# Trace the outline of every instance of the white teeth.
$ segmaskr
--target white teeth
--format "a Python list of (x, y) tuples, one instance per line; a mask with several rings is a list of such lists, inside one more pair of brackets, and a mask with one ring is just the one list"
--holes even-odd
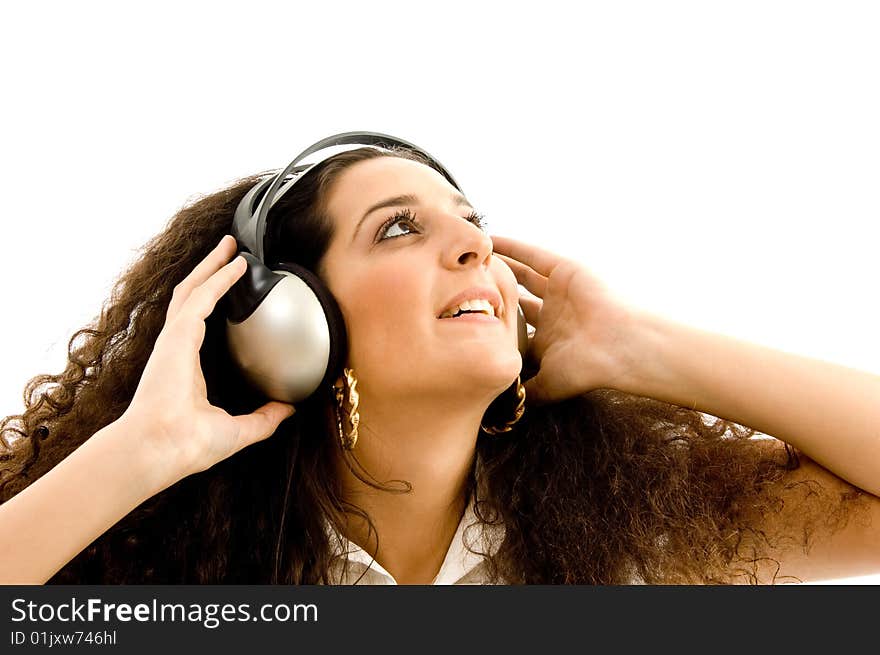
[(480, 311), (484, 312), (488, 315), (494, 317), (495, 315), (495, 310), (491, 303), (485, 299), (471, 299), (465, 301), (441, 314), (440, 318), (450, 318), (458, 311)]

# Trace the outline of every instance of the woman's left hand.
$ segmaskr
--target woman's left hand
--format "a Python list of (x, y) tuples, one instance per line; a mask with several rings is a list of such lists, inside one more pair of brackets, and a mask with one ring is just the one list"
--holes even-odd
[(637, 314), (634, 308), (615, 295), (583, 265), (529, 244), (505, 237), (491, 236), (495, 254), (511, 268), (519, 284), (536, 297), (520, 296), (520, 303), (527, 321), (536, 328), (530, 344), (530, 353), (539, 364), (538, 373), (525, 383), (527, 398), (540, 403), (562, 400), (602, 387), (611, 387), (623, 390), (624, 382), (633, 367), (635, 356), (628, 350)]

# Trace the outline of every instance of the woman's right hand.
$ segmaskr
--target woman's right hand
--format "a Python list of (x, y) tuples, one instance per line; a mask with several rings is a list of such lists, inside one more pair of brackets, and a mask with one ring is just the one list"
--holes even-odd
[(130, 405), (118, 420), (129, 428), (128, 432), (136, 434), (146, 450), (144, 454), (159, 468), (157, 484), (164, 488), (191, 474), (205, 470), (242, 449), (273, 434), (280, 422), (294, 413), (293, 405), (271, 401), (247, 415), (234, 416), (208, 402), (206, 385), (201, 368), (199, 353), (205, 334), (205, 320), (212, 312), (216, 304), (246, 270), (246, 262), (241, 256), (229, 261), (237, 250), (235, 239), (226, 234), (216, 248), (183, 280), (175, 287), (166, 315), (165, 323), (158, 336)]

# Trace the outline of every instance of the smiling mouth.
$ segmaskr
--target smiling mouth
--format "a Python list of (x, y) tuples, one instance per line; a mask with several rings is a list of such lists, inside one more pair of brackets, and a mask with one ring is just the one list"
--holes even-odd
[(502, 319), (489, 313), (482, 311), (461, 311), (452, 316), (445, 316), (439, 319), (446, 323), (467, 324), (481, 323), (494, 324), (500, 324)]
[(488, 312), (484, 310), (459, 310), (452, 314), (444, 314), (438, 318), (442, 320), (458, 318), (464, 316), (483, 316), (487, 318), (496, 318), (493, 313)]

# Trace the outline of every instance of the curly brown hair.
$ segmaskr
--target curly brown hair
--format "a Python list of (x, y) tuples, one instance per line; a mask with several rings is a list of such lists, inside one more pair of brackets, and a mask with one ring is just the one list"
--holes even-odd
[[(754, 430), (692, 410), (611, 389), (598, 389), (557, 404), (530, 406), (512, 431), (502, 436), (479, 435), (468, 493), (476, 493), (476, 459), (482, 464), (475, 512), (480, 522), (505, 525), (506, 537), (496, 554), (484, 553), (491, 580), (511, 584), (585, 584), (726, 582), (740, 575), (756, 581), (755, 564), (761, 553), (742, 545), (755, 542), (756, 518), (778, 510), (780, 482), (799, 464), (796, 451), (779, 441), (754, 439)], [(147, 584), (189, 583), (312, 584), (327, 581), (333, 553), (324, 525), (342, 526), (344, 513), (367, 514), (344, 500), (333, 463), (340, 450), (332, 425), (333, 400), (326, 388), (307, 401), (269, 437), (202, 472), (186, 477), (138, 506), (61, 568), (48, 583)], [(2, 421), (0, 500), (5, 502), (55, 466), (98, 430), (117, 419), (128, 407), (161, 328), (174, 288), (230, 229), (238, 201), (266, 172), (239, 179), (220, 191), (191, 199), (118, 279), (98, 318), (69, 339), (67, 368), (58, 375), (36, 375), (24, 386), (25, 412)], [(333, 180), (352, 163), (379, 156), (400, 156), (431, 164), (405, 148), (386, 153), (363, 147), (327, 159), (276, 205), (266, 242), (266, 262), (293, 261), (319, 274), (333, 230), (324, 203)], [(234, 415), (249, 413), (266, 401), (242, 379), (225, 346), (225, 318), (218, 308), (208, 318), (200, 355), (210, 402)], [(504, 393), (487, 410), (486, 424), (493, 424), (509, 410)], [(839, 501), (827, 501), (821, 512), (843, 511)]]

